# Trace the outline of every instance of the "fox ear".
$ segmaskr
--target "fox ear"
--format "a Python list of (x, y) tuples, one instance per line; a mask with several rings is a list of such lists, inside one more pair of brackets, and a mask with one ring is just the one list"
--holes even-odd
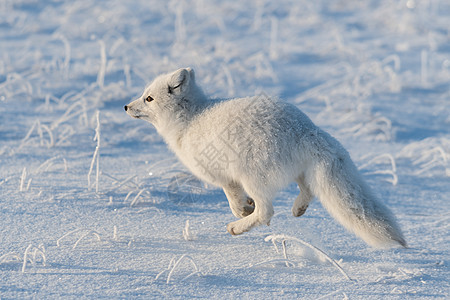
[(195, 73), (193, 69), (189, 67), (185, 69), (188, 71), (190, 78), (190, 79), (193, 83), (195, 80)]
[(189, 68), (187, 69), (180, 69), (174, 72), (170, 78), (168, 82), (168, 90), (169, 94), (177, 93), (178, 95), (182, 90), (186, 89), (184, 87), (188, 85), (190, 78), (190, 71), (193, 71)]

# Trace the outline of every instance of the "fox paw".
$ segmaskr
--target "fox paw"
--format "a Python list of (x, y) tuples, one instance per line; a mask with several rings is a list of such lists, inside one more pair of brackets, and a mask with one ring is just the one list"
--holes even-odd
[(237, 217), (238, 218), (243, 218), (247, 216), (248, 216), (254, 212), (255, 206), (254, 202), (251, 198), (247, 198), (246, 204), (243, 206), (238, 208), (236, 207), (231, 207), (231, 208), (233, 215)]
[(227, 225), (227, 231), (232, 235), (239, 235), (249, 230), (250, 228), (243, 229), (237, 222), (232, 222)]
[(255, 204), (253, 200), (249, 197), (247, 197), (247, 204), (249, 205), (245, 205), (243, 208), (243, 211), (242, 216), (244, 217), (249, 215), (253, 213), (255, 208)]
[(254, 209), (254, 207), (250, 206), (244, 206), (243, 208), (243, 212), (241, 214), (241, 218), (244, 217), (248, 216), (253, 213)]
[(299, 217), (303, 215), (306, 211), (308, 207), (308, 205), (304, 206), (302, 206), (297, 208), (295, 207), (292, 208), (292, 212), (295, 217)]

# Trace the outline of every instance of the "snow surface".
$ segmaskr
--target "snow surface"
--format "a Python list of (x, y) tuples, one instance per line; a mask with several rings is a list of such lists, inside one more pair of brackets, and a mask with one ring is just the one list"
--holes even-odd
[[(293, 299), (449, 299), (450, 103), (450, 2), (442, 0), (416, 1), (204, 1), (103, 1), (5, 0), (0, 2), (0, 299), (158, 298)], [(155, 75), (186, 66), (192, 66), (206, 93), (214, 97), (248, 96), (263, 91), (297, 105), (317, 124), (338, 138), (351, 154), (366, 180), (396, 215), (410, 245), (410, 249), (374, 250), (345, 230), (315, 201), (301, 218), (291, 216), (290, 209), (299, 189), (291, 184), (274, 200), (275, 212), (270, 227), (262, 226), (235, 238), (226, 233), (226, 224), (234, 220), (222, 191), (191, 178), (150, 124), (129, 118), (122, 109)], [(313, 247), (325, 252), (331, 261)]]

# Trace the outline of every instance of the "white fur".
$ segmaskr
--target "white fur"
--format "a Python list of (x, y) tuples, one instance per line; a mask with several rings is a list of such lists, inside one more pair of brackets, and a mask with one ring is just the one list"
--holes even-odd
[[(376, 247), (407, 246), (393, 215), (373, 194), (370, 189), (363, 181), (349, 155), (337, 140), (314, 125), (306, 115), (294, 106), (264, 95), (220, 101), (209, 100), (195, 82), (194, 70), (187, 68), (157, 77), (145, 90), (142, 96), (125, 107), (129, 115), (152, 123), (181, 161), (198, 177), (207, 182), (222, 187), (227, 197), (233, 214), (240, 219), (227, 225), (227, 230), (234, 235), (243, 233), (258, 225), (269, 223), (273, 213), (272, 201), (278, 191), (291, 182), (297, 182), (301, 191), (292, 208), (293, 215), (301, 216), (314, 196), (318, 197), (324, 206), (334, 218), (369, 244)], [(149, 95), (155, 100), (149, 102), (145, 100)]]

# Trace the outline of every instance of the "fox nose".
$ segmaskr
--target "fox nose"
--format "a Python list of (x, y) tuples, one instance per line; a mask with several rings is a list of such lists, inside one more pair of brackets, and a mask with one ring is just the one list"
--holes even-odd
[(126, 112), (128, 108), (126, 104), (124, 107), (124, 108)]

